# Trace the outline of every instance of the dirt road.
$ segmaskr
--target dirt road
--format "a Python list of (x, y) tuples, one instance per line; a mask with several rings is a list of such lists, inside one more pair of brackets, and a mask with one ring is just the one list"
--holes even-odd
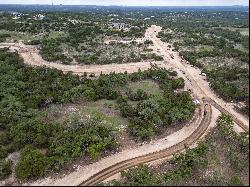
[[(143, 71), (148, 69), (152, 66), (150, 61), (139, 62), (135, 63), (116, 64), (96, 65), (66, 65), (59, 63), (52, 62), (48, 62), (42, 59), (42, 58), (39, 54), (39, 49), (38, 51), (35, 47), (31, 46), (24, 45), (20, 43), (0, 43), (0, 48), (6, 47), (10, 47), (10, 50), (14, 52), (14, 51), (18, 51), (19, 54), (23, 57), (24, 61), (24, 63), (34, 66), (44, 66), (61, 70), (66, 73), (71, 72), (75, 74), (82, 75), (83, 75), (85, 71), (89, 76), (92, 72), (96, 75), (100, 75), (101, 73), (106, 74), (108, 74), (112, 72), (121, 73), (126, 72), (131, 73), (136, 72), (140, 69)], [(170, 68), (167, 64), (162, 61), (157, 61), (159, 62), (153, 62), (151, 63), (155, 64), (160, 67)]]
[[(109, 167), (107, 167), (89, 178), (80, 185), (82, 186), (88, 186), (95, 185), (107, 178), (130, 167), (143, 163), (145, 163), (163, 158), (166, 158), (181, 151), (190, 146), (198, 140), (206, 131), (211, 122), (211, 118), (212, 114), (211, 106), (207, 105), (206, 109), (205, 107), (204, 109), (204, 104), (202, 104), (200, 110), (199, 116), (202, 116), (201, 120), (198, 120), (197, 127), (190, 135), (182, 141), (162, 150), (155, 152), (147, 154), (145, 154), (142, 156), (136, 157), (132, 159), (123, 161)], [(206, 115), (204, 115), (204, 111), (207, 111)]]
[[(124, 169), (124, 165), (117, 168), (117, 164), (125, 163), (126, 166), (131, 166), (138, 163), (139, 160), (141, 164), (142, 163), (159, 158), (169, 156), (171, 152), (169, 151), (175, 147), (173, 151), (180, 151), (184, 147), (183, 143), (187, 143), (188, 145), (196, 141), (203, 134), (208, 132), (208, 125), (212, 123), (215, 124), (215, 119), (210, 123), (211, 118), (211, 114), (210, 107), (206, 116), (204, 116), (204, 109), (205, 111), (204, 104), (196, 109), (195, 114), (192, 120), (184, 127), (180, 130), (168, 136), (158, 140), (153, 141), (147, 144), (130, 149), (124, 150), (118, 153), (102, 159), (99, 161), (92, 164), (86, 166), (78, 167), (77, 171), (73, 172), (58, 179), (50, 178), (41, 179), (37, 181), (32, 183), (27, 183), (23, 185), (47, 185), (51, 186), (58, 185), (58, 186), (67, 185), (73, 186), (81, 184), (82, 182), (90, 179), (103, 171), (107, 171), (107, 168), (113, 168), (115, 165), (115, 169), (111, 173), (107, 172), (99, 178), (97, 182), (115, 173), (119, 172), (120, 169)], [(180, 143), (183, 144), (178, 146), (177, 150), (175, 146)], [(136, 162), (132, 161), (136, 158)]]
[(199, 99), (204, 98), (209, 98), (211, 104), (216, 107), (219, 111), (228, 113), (240, 127), (247, 131), (249, 130), (249, 119), (235, 111), (231, 103), (228, 103), (218, 97), (209, 86), (209, 83), (205, 79), (203, 75), (201, 75), (201, 70), (192, 66), (188, 64), (180, 57), (178, 52), (174, 52), (172, 45), (170, 48), (167, 46), (171, 45), (167, 43), (163, 43), (160, 39), (156, 37), (159, 31), (161, 31), (161, 27), (153, 25), (147, 31), (145, 37), (153, 41), (154, 44), (160, 51), (164, 56), (164, 59), (170, 67), (173, 67), (177, 71), (179, 76), (183, 77), (186, 80), (187, 86), (189, 89), (193, 90), (193, 94), (197, 96)]
[[(199, 126), (196, 122), (191, 124), (163, 139), (157, 140), (148, 144), (121, 152), (106, 158), (104, 158), (97, 162), (87, 166), (79, 167), (76, 171), (57, 179), (51, 178), (42, 179), (32, 183), (28, 183), (25, 185), (78, 185), (96, 175), (97, 173), (102, 171), (113, 165), (138, 157), (163, 150), (175, 145), (191, 136), (192, 134)], [(249, 126), (248, 120), (243, 116), (233, 110), (232, 106), (217, 97), (210, 88), (207, 81), (200, 75), (200, 70), (194, 68), (186, 64), (182, 63), (180, 58), (177, 52), (172, 52), (172, 48), (168, 50), (168, 45), (160, 41), (156, 36), (161, 29), (160, 27), (153, 26), (147, 30), (145, 38), (151, 39), (154, 43), (154, 51), (160, 50), (161, 53), (164, 57), (165, 62), (157, 62), (156, 64), (161, 67), (172, 68), (178, 72), (178, 75), (185, 79), (185, 90), (192, 89), (194, 96), (202, 102), (202, 98), (210, 99), (227, 111), (247, 127)], [(0, 44), (0, 47), (10, 47), (11, 50), (17, 50), (24, 59), (24, 63), (34, 66), (45, 66), (59, 69), (65, 72), (72, 72), (81, 75), (85, 72), (90, 73), (94, 73), (98, 76), (101, 72), (107, 74), (111, 72), (123, 72), (127, 71), (129, 73), (136, 72), (138, 69), (145, 70), (151, 67), (149, 62), (144, 62), (125, 64), (92, 65), (66, 65), (55, 63), (50, 63), (43, 60), (39, 55), (39, 51), (31, 46), (25, 46), (22, 44)], [(221, 113), (217, 110), (213, 109), (212, 116), (213, 121), (210, 125), (215, 124), (215, 118)], [(172, 53), (174, 58), (170, 58)]]

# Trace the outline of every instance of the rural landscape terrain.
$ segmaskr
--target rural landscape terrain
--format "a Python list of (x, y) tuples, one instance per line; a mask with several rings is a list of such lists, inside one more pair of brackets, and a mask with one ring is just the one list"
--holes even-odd
[(249, 8), (243, 6), (213, 7), (143, 7), (44, 5), (0, 5), (0, 186), (28, 185), (113, 186), (194, 186), (249, 186)]

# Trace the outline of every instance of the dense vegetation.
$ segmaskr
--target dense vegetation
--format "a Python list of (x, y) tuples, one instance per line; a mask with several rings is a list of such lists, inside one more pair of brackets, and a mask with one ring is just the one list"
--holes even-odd
[(198, 147), (191, 149), (187, 149), (185, 153), (182, 153), (175, 156), (171, 160), (164, 163), (158, 167), (151, 167), (144, 165), (139, 166), (122, 172), (122, 179), (119, 181), (113, 181), (107, 185), (122, 186), (167, 186), (172, 185), (176, 186), (187, 185), (197, 185), (206, 186), (210, 185), (214, 186), (227, 185), (237, 186), (248, 185), (249, 155), (249, 140), (246, 133), (237, 134), (233, 129), (233, 124), (232, 119), (223, 113), (217, 120), (217, 127), (208, 135), (204, 141), (199, 143)]
[[(100, 115), (93, 115), (86, 117), (77, 118), (69, 123), (60, 123), (51, 121), (47, 121), (41, 109), (53, 103), (62, 103), (73, 102), (77, 100), (90, 101), (94, 101), (102, 99), (116, 100), (123, 115), (131, 120), (132, 125), (127, 127), (129, 132), (136, 138), (142, 140), (151, 138), (156, 132), (160, 133), (158, 127), (164, 127), (173, 123), (186, 121), (191, 117), (194, 111), (195, 107), (190, 96), (186, 92), (174, 93), (174, 90), (184, 87), (184, 80), (176, 77), (176, 72), (168, 71), (157, 67), (153, 67), (146, 71), (129, 74), (125, 73), (105, 75), (101, 75), (98, 79), (89, 79), (70, 74), (64, 74), (60, 71), (55, 69), (41, 68), (34, 68), (24, 65), (21, 58), (15, 53), (8, 52), (7, 49), (0, 49), (1, 78), (0, 105), (1, 114), (0, 121), (0, 131), (1, 159), (7, 158), (8, 153), (21, 150), (21, 159), (16, 168), (16, 175), (19, 179), (36, 178), (44, 175), (51, 170), (59, 170), (66, 164), (74, 160), (80, 156), (86, 156), (96, 160), (104, 151), (113, 150), (118, 146), (116, 137), (117, 133), (115, 128)], [(164, 97), (157, 98), (138, 89), (135, 93), (124, 93), (123, 88), (129, 82), (134, 82), (146, 79), (151, 79), (159, 84), (164, 93)], [(132, 102), (138, 102), (131, 111), (128, 100)]]
[(7, 178), (11, 173), (11, 161), (9, 160), (0, 159), (0, 180)]
[[(249, 96), (248, 93), (248, 78), (249, 72), (248, 74), (248, 69), (244, 68), (235, 67), (235, 66), (230, 67), (226, 66), (222, 66), (215, 69), (207, 70), (206, 73), (208, 75), (208, 79), (212, 88), (217, 91), (217, 93), (221, 96), (227, 101), (235, 100), (238, 101), (246, 101)], [(241, 84), (241, 87), (238, 85)]]
[[(158, 70), (151, 73), (151, 78), (159, 83), (160, 87), (164, 92), (163, 97), (159, 97), (149, 96), (141, 90), (137, 90), (137, 92), (128, 92), (124, 95), (118, 99), (119, 107), (123, 116), (128, 117), (131, 123), (128, 129), (130, 134), (131, 134), (139, 140), (144, 140), (149, 138), (156, 133), (161, 131), (161, 127), (167, 126), (171, 124), (185, 121), (190, 119), (194, 111), (195, 106), (192, 100), (187, 92), (183, 92), (175, 94), (173, 91), (176, 89), (184, 87), (184, 80), (181, 78), (170, 81), (169, 76), (167, 72), (163, 70)], [(135, 105), (128, 100), (135, 101), (139, 102)]]
[[(14, 169), (17, 178), (21, 180), (34, 179), (47, 175), (50, 171), (60, 171), (78, 158), (82, 157), (93, 161), (108, 153), (115, 152), (119, 146), (119, 130), (105, 116), (94, 113), (79, 116), (69, 121), (59, 121), (47, 120), (46, 111), (52, 104), (61, 105), (81, 101), (83, 105), (104, 99), (114, 102), (121, 117), (129, 122), (125, 130), (135, 141), (145, 141), (158, 136), (171, 125), (184, 123), (192, 117), (195, 107), (189, 94), (182, 91), (184, 87), (184, 80), (177, 77), (177, 73), (153, 66), (151, 69), (130, 74), (124, 73), (105, 75), (90, 79), (71, 74), (64, 74), (60, 71), (43, 67), (32, 68), (23, 64), (22, 60), (17, 53), (12, 53), (0, 48), (0, 179), (6, 179), (12, 173), (13, 163), (6, 158), (13, 152), (21, 153), (21, 157)], [(0, 12), (0, 42), (16, 42), (21, 40), (30, 45), (38, 45), (42, 58), (48, 61), (57, 61), (67, 64), (75, 62), (81, 64), (102, 64), (138, 62), (144, 60), (162, 61), (163, 57), (151, 52), (152, 41), (136, 42), (136, 39), (143, 37), (148, 26), (154, 24), (162, 26), (164, 30), (157, 35), (162, 41), (171, 43), (184, 59), (188, 60), (191, 64), (200, 67), (206, 74), (212, 88), (224, 99), (228, 101), (244, 102), (245, 106), (239, 110), (245, 113), (249, 114), (249, 71), (249, 37), (245, 31), (249, 32), (248, 13), (245, 9), (233, 10), (226, 8), (226, 10), (216, 9), (206, 10), (182, 8), (178, 9), (155, 8), (89, 7), (79, 7), (82, 12), (64, 12), (70, 9), (79, 9), (75, 7), (69, 7), (63, 11), (55, 12), (51, 11), (51, 7), (47, 7), (46, 11), (39, 11), (44, 7), (34, 6), (36, 11), (29, 11), (28, 5), (19, 9), (25, 9), (23, 13), (5, 12)], [(213, 185), (240, 185), (245, 182), (244, 178), (247, 174), (249, 157), (247, 148), (249, 143), (246, 135), (237, 135), (232, 129), (232, 120), (227, 116), (223, 115), (218, 119), (216, 129), (198, 147), (176, 156), (172, 160), (161, 167), (162, 173), (146, 166), (141, 166), (122, 173), (122, 181), (113, 183), (119, 185), (177, 185), (190, 184)], [(161, 94), (152, 94), (142, 89), (129, 89), (129, 85), (133, 83), (139, 83), (146, 80), (158, 85), (161, 90)], [(129, 29), (120, 29), (111, 27), (112, 23), (128, 24)], [(213, 171), (208, 176), (206, 171)], [(218, 163), (222, 159), (223, 163)]]
[(0, 42), (4, 42), (6, 39), (7, 38), (12, 36), (8, 34), (0, 34)]
[[(144, 60), (163, 60), (161, 56), (159, 56), (154, 53), (148, 53), (152, 50), (148, 48), (151, 43), (149, 42), (144, 43), (142, 42), (138, 44), (134, 39), (144, 37), (146, 26), (136, 21), (130, 22), (127, 20), (123, 20), (128, 26), (127, 30), (115, 28), (111, 27), (113, 23), (121, 23), (110, 18), (110, 15), (100, 14), (92, 15), (89, 13), (84, 14), (74, 13), (43, 13), (44, 17), (40, 18), (41, 14), (39, 13), (33, 12), (26, 14), (22, 13), (16, 14), (10, 14), (6, 13), (0, 14), (1, 21), (0, 24), (0, 29), (3, 29), (4, 34), (0, 34), (0, 40), (4, 41), (9, 34), (18, 35), (17, 39), (20, 40), (23, 36), (25, 44), (36, 45), (40, 45), (42, 58), (51, 62), (59, 61), (65, 64), (69, 64), (74, 60), (79, 63), (88, 64), (98, 64), (121, 63), (138, 62)], [(128, 40), (133, 41), (128, 44), (116, 42), (110, 43), (104, 41), (114, 40), (118, 40)], [(28, 35), (25, 37), (22, 35)]]
[(228, 11), (220, 11), (214, 10), (210, 12), (208, 11), (197, 11), (194, 15), (193, 11), (169, 13), (165, 12), (166, 18), (162, 17), (157, 19), (158, 24), (162, 25), (164, 29), (159, 33), (158, 37), (165, 42), (172, 43), (181, 56), (191, 64), (200, 68), (206, 73), (211, 86), (216, 92), (220, 96), (227, 101), (232, 101), (237, 102), (241, 101), (245, 103), (243, 108), (239, 109), (243, 112), (247, 114), (249, 113), (248, 107), (249, 93), (249, 25), (248, 12), (238, 11), (234, 12)]

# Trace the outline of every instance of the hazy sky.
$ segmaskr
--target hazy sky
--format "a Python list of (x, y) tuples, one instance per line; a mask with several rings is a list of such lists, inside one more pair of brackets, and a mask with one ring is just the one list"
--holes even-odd
[(210, 6), (237, 5), (249, 5), (249, 0), (0, 0), (0, 4), (51, 4), (52, 2), (53, 1), (54, 4), (75, 5), (119, 5), (138, 6), (190, 6)]

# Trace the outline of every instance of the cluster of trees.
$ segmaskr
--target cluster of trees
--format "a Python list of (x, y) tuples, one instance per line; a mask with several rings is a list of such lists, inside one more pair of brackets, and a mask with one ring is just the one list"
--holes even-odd
[(149, 45), (153, 44), (153, 41), (148, 39), (144, 41), (144, 44)]
[[(184, 46), (190, 46), (192, 47), (200, 45), (204, 45), (213, 46), (219, 49), (225, 48), (226, 47), (230, 45), (225, 38), (219, 38), (215, 36), (211, 35), (211, 37), (209, 34), (209, 37), (202, 34), (199, 34), (193, 33), (191, 37), (189, 38), (185, 33), (185, 37), (181, 43), (179, 43), (179, 45)], [(190, 36), (190, 33), (189, 34)]]
[[(13, 31), (27, 33), (38, 36), (40, 40), (34, 39), (36, 40), (26, 41), (26, 44), (35, 45), (41, 44), (41, 54), (43, 58), (48, 61), (59, 61), (65, 64), (69, 64), (72, 60), (73, 55), (65, 55), (64, 51), (60, 48), (60, 44), (63, 43), (79, 52), (84, 53), (84, 55), (75, 56), (77, 61), (87, 64), (95, 64), (93, 63), (101, 64), (118, 63), (123, 61), (124, 56), (118, 56), (111, 59), (107, 58), (108, 59), (98, 58), (101, 54), (95, 53), (95, 50), (99, 44), (97, 40), (106, 36), (115, 36), (135, 38), (143, 37), (146, 29), (145, 27), (135, 21), (130, 23), (131, 25), (136, 24), (128, 32), (109, 29), (108, 25), (110, 24), (108, 18), (105, 14), (99, 13), (62, 13), (56, 12), (52, 13), (48, 12), (43, 13), (45, 19), (39, 20), (33, 19), (41, 12), (29, 12), (29, 14), (22, 14), (19, 19), (13, 21), (13, 15), (6, 13), (0, 15), (2, 21), (0, 25), (0, 28), (10, 31)], [(48, 39), (50, 34), (54, 32), (66, 33), (64, 37), (56, 37), (52, 36), (52, 39)], [(140, 61), (138, 54), (137, 58), (129, 58), (124, 61), (130, 62)], [(88, 45), (87, 50), (81, 50), (80, 50), (82, 42)], [(5, 36), (0, 35), (0, 42), (5, 40)], [(91, 54), (87, 52), (88, 49)]]
[[(169, 28), (178, 32), (185, 33), (190, 34), (188, 33), (193, 33), (194, 30), (197, 33), (205, 33), (212, 29), (220, 27), (224, 28), (248, 28), (249, 24), (249, 16), (247, 12), (240, 10), (229, 11), (215, 10), (212, 11), (208, 10), (195, 10), (179, 10), (175, 12), (166, 11), (162, 11), (157, 13), (157, 18), (151, 21), (148, 21), (152, 24), (155, 24), (155, 21), (158, 25), (162, 25), (164, 29), (165, 28)], [(226, 30), (228, 29), (224, 29), (222, 31)]]
[(145, 53), (136, 54), (133, 52), (128, 55), (125, 54), (121, 55), (114, 56), (103, 58), (105, 57), (100, 58), (98, 54), (99, 52), (94, 53), (96, 54), (88, 54), (80, 56), (76, 56), (75, 54), (74, 58), (75, 58), (77, 62), (85, 64), (102, 64), (121, 63), (128, 63), (139, 62), (143, 60), (149, 60), (162, 61), (163, 59), (163, 57), (158, 55), (154, 53), (149, 53), (143, 54)]
[[(160, 129), (174, 123), (181, 122), (185, 121), (190, 119), (195, 109), (195, 106), (189, 94), (184, 92), (177, 94), (173, 93), (175, 89), (182, 88), (184, 87), (184, 81), (182, 78), (174, 79), (170, 79), (170, 73), (161, 69), (156, 70), (151, 70), (145, 78), (154, 80), (159, 83), (160, 87), (164, 92), (164, 98), (156, 98), (152, 96), (148, 95), (143, 90), (138, 90), (134, 93), (129, 92), (121, 97), (117, 100), (119, 105), (120, 110), (123, 116), (129, 118), (130, 124), (128, 128), (129, 133), (137, 140), (147, 140), (151, 137), (157, 133), (160, 133)], [(129, 104), (129, 100), (134, 101), (140, 101), (134, 106)]]
[(154, 53), (148, 53), (146, 54), (140, 54), (140, 57), (144, 60), (151, 59), (156, 61), (160, 61), (164, 60), (163, 57), (158, 55)]
[[(71, 23), (68, 18), (72, 17), (67, 13), (60, 13), (52, 12), (54, 13), (45, 12), (41, 13), (46, 17), (44, 19), (40, 20), (35, 19), (33, 18), (42, 12), (38, 11), (35, 11), (33, 12), (29, 12), (28, 15), (24, 15), (24, 14), (18, 19), (17, 20), (13, 20), (13, 14), (9, 13), (5, 13), (1, 15), (0, 16), (2, 21), (0, 25), (0, 29), (9, 30), (7, 31), (25, 32), (33, 34), (41, 34), (41, 33), (46, 35), (52, 31), (61, 31), (68, 30), (69, 27), (70, 29)], [(71, 16), (74, 17), (74, 15)]]
[(234, 41), (235, 43), (239, 43), (244, 39), (239, 31), (234, 31), (227, 29), (217, 28), (215, 29), (210, 29), (209, 32), (211, 34), (213, 34), (220, 37), (227, 39), (231, 41)]
[(73, 25), (69, 28), (68, 33), (68, 35), (70, 36), (66, 37), (66, 42), (69, 42), (70, 45), (74, 47), (78, 47), (79, 43), (82, 43), (89, 40), (93, 40), (91, 39), (94, 38), (98, 35), (100, 35), (104, 33), (100, 26), (87, 26), (84, 24), (71, 24)]
[(18, 179), (25, 180), (31, 178), (36, 178), (40, 176), (44, 176), (49, 164), (49, 158), (47, 157), (43, 154), (37, 149), (32, 146), (27, 146), (22, 150), (21, 154), (21, 158), (15, 168), (15, 172)]
[(192, 51), (193, 52), (187, 51), (180, 51), (180, 53), (186, 60), (190, 60), (190, 64), (191, 63), (195, 65), (200, 65), (198, 64), (197, 63), (197, 59), (205, 57), (220, 57), (233, 58), (241, 60), (242, 62), (249, 63), (249, 55), (247, 52), (237, 49), (235, 49), (233, 44), (228, 43), (225, 39), (212, 37), (213, 38), (200, 38), (196, 40), (186, 39), (182, 42), (177, 42), (173, 45), (175, 46), (177, 50), (179, 50), (181, 46), (189, 46), (206, 45), (213, 46), (212, 50)]
[(220, 55), (220, 52), (218, 50), (214, 49), (212, 50), (203, 50), (198, 52), (188, 51), (182, 51), (179, 53), (183, 58), (189, 62), (191, 62), (189, 63), (198, 67), (203, 67), (203, 65), (197, 61), (199, 58), (210, 57), (216, 57)]
[[(106, 57), (105, 51), (110, 53), (109, 49), (102, 48), (98, 49), (98, 47), (104, 45), (96, 38), (106, 34), (106, 31), (99, 26), (87, 26), (84, 24), (80, 23), (78, 24), (73, 24), (71, 28), (69, 28), (68, 32), (68, 36), (59, 38), (45, 39), (41, 41), (33, 40), (26, 44), (36, 45), (41, 43), (41, 49), (40, 53), (45, 60), (50, 61), (60, 61), (65, 64), (69, 64), (73, 59), (67, 55), (63, 54), (63, 51), (60, 46), (60, 43), (64, 43), (80, 53), (85, 53), (82, 55), (73, 55), (73, 56), (77, 62), (87, 64), (102, 64), (134, 62), (139, 62), (142, 60), (149, 59), (158, 60), (156, 61), (162, 60), (162, 57), (157, 55), (153, 53), (147, 54), (142, 54), (136, 55), (133, 51), (130, 55), (122, 54), (114, 49), (111, 54), (113, 55)], [(110, 45), (114, 47), (122, 47), (128, 48), (127, 44), (117, 43), (111, 43)], [(152, 43), (152, 41), (146, 41), (147, 45)], [(136, 46), (136, 41), (131, 44)], [(84, 43), (86, 46), (81, 45)], [(138, 43), (138, 47), (141, 47)]]
[(37, 39), (32, 40), (28, 41), (24, 44), (29, 45), (37, 45), (41, 44), (41, 40)]
[[(99, 57), (95, 54), (89, 54), (85, 55), (79, 56), (74, 56), (77, 62), (85, 64), (103, 64), (99, 62), (102, 60), (100, 58), (99, 60)], [(106, 61), (103, 60), (105, 63)]]
[(247, 68), (242, 68), (234, 66), (223, 66), (215, 68), (208, 70), (204, 70), (205, 74), (206, 73), (211, 86), (222, 98), (228, 101), (233, 101), (231, 100), (238, 101), (247, 101), (249, 97), (248, 82), (248, 80), (249, 72)]
[(146, 29), (146, 27), (133, 27), (129, 29), (129, 31), (117, 30), (110, 29), (106, 30), (106, 33), (104, 33), (108, 36), (118, 36), (123, 38), (127, 37), (125, 38), (139, 38), (144, 37)]
[(9, 34), (0, 34), (0, 42), (3, 42), (7, 40), (5, 39), (12, 36)]
[(128, 103), (128, 99), (123, 97), (120, 102), (119, 105), (121, 112), (124, 117), (128, 117), (131, 122), (128, 128), (129, 133), (137, 140), (147, 140), (151, 137), (157, 133), (160, 133), (160, 129), (169, 125), (179, 122), (179, 123), (190, 119), (194, 111), (195, 107), (190, 97), (187, 93), (183, 93), (178, 95), (173, 95), (172, 97), (167, 94), (164, 99), (156, 99), (149, 96), (148, 98), (144, 92), (138, 91), (135, 96), (133, 96), (131, 100), (139, 100), (138, 105), (134, 106)]
[[(243, 15), (240, 20), (235, 22), (225, 15), (230, 13), (223, 12), (218, 17), (223, 17), (223, 25), (221, 20), (211, 20), (209, 23), (201, 21), (197, 22), (192, 15), (186, 24), (180, 17), (181, 22), (173, 22), (165, 28), (170, 28), (175, 31), (174, 37), (177, 41), (173, 44), (175, 48), (185, 60), (189, 61), (191, 64), (204, 69), (203, 71), (207, 74), (211, 87), (224, 99), (228, 101), (243, 101), (246, 103), (249, 99), (249, 87), (248, 85), (249, 81), (247, 77), (249, 74), (247, 68), (236, 67), (233, 65), (224, 66), (226, 65), (219, 66), (207, 67), (202, 63), (200, 59), (206, 57), (221, 57), (233, 59), (249, 64), (249, 52), (247, 51), (249, 48), (249, 36), (243, 36), (239, 31), (235, 31), (228, 29), (224, 29), (230, 27), (235, 29), (248, 27), (248, 23), (242, 24), (246, 21)], [(194, 48), (199, 46), (208, 46), (212, 49), (202, 49), (191, 51), (186, 50), (186, 48)], [(245, 113), (249, 113), (248, 104), (245, 105), (247, 106), (239, 110)], [(216, 21), (220, 21), (219, 25), (214, 25)], [(181, 41), (176, 38), (181, 35)], [(196, 27), (191, 26), (195, 23)], [(238, 12), (237, 14), (244, 14)], [(163, 34), (159, 34), (160, 37)]]
[(2, 180), (6, 178), (12, 173), (11, 168), (12, 162), (10, 160), (0, 159), (0, 180)]
[[(233, 12), (220, 12), (219, 14), (215, 13), (213, 14), (207, 11), (201, 12), (197, 11), (195, 15), (188, 11), (186, 13), (180, 12), (170, 15), (165, 16), (170, 17), (177, 21), (166, 19), (158, 24), (164, 25), (164, 29), (170, 29), (174, 31), (174, 34), (166, 33), (164, 31), (160, 32), (158, 36), (163, 40), (168, 41), (173, 38), (178, 40), (174, 44), (175, 49), (182, 53), (186, 60), (190, 60), (192, 64), (196, 65), (199, 67), (202, 65), (196, 62), (198, 58), (207, 57), (217, 57), (217, 56), (229, 58), (234, 58), (246, 63), (249, 63), (249, 52), (246, 51), (249, 49), (249, 36), (244, 36), (236, 28), (247, 28), (249, 27), (247, 15), (243, 12), (239, 11)], [(213, 46), (213, 50), (205, 51), (199, 52), (201, 51), (192, 52), (184, 51), (180, 51), (181, 47), (194, 47), (201, 45)], [(241, 46), (240, 50), (234, 46)], [(236, 15), (240, 16), (240, 19), (237, 18)], [(234, 16), (236, 20), (231, 20)], [(231, 28), (236, 29), (235, 31), (230, 29)]]
[(246, 132), (241, 132), (239, 135), (233, 128), (234, 124), (230, 116), (226, 115), (227, 114), (222, 114), (217, 120), (216, 124), (217, 124), (216, 128), (217, 128), (220, 134), (215, 137), (218, 141), (222, 141), (227, 142), (228, 146), (226, 147), (222, 147), (222, 149), (227, 160), (229, 161), (230, 165), (230, 169), (231, 169), (236, 173), (245, 173), (249, 172), (249, 140), (248, 133)]
[[(40, 53), (43, 59), (50, 62), (55, 61), (60, 61), (64, 63), (65, 64), (69, 64), (73, 59), (70, 58), (63, 54), (63, 50), (60, 47), (60, 42), (56, 39), (46, 39), (44, 40), (43, 40), (41, 45), (41, 49)], [(33, 42), (31, 43), (35, 43), (37, 42)]]
[(157, 36), (159, 39), (160, 37), (163, 42), (170, 42), (171, 39), (173, 39), (173, 35), (170, 33), (165, 33), (164, 31), (160, 31)]
[[(129, 169), (121, 172), (122, 179), (119, 181), (115, 180), (107, 184), (113, 186), (166, 186), (177, 185), (177, 186), (185, 184), (184, 182), (187, 181), (197, 173), (201, 169), (206, 168), (208, 164), (206, 156), (208, 149), (206, 144), (200, 143), (198, 147), (194, 149), (189, 149), (184, 153), (176, 156), (168, 162), (172, 165), (173, 170), (164, 171), (156, 172), (153, 169), (146, 165), (140, 165), (134, 168)], [(165, 165), (167, 164), (162, 164)]]
[[(105, 89), (106, 85), (100, 85), (102, 81), (80, 80), (78, 76), (69, 74), (65, 75), (60, 71), (54, 69), (38, 68), (33, 68), (25, 66), (19, 56), (15, 53), (8, 52), (7, 49), (0, 49), (1, 78), (0, 83), (2, 89), (0, 92), (0, 128), (2, 132), (0, 135), (1, 159), (4, 159), (9, 153), (23, 149), (20, 161), (16, 168), (17, 178), (24, 179), (42, 176), (48, 170), (55, 169), (59, 169), (65, 164), (82, 155), (88, 156), (94, 159), (98, 157), (102, 151), (116, 147), (115, 135), (110, 125), (105, 123), (102, 119), (94, 116), (84, 122), (76, 122), (69, 127), (65, 125), (54, 123), (50, 123), (43, 120), (42, 114), (38, 109), (52, 103), (60, 103), (72, 100), (76, 97), (82, 98), (86, 95), (86, 99), (94, 99), (91, 90), (98, 86), (97, 92), (102, 94), (97, 97), (103, 97), (106, 93), (107, 95), (113, 90)], [(3, 176), (7, 176), (6, 171), (6, 164), (0, 167), (4, 172)], [(46, 149), (47, 153), (39, 153), (40, 149)], [(35, 149), (26, 148), (28, 145), (32, 145)], [(73, 95), (68, 92), (78, 91)], [(90, 84), (91, 88), (86, 85)], [(82, 86), (86, 84), (85, 88)]]
[[(84, 120), (74, 120), (68, 125), (56, 122), (48, 122), (45, 120), (41, 109), (53, 103), (60, 103), (73, 102), (77, 100), (95, 101), (101, 99), (117, 100), (122, 106), (123, 101), (118, 101), (125, 97), (121, 90), (128, 82), (147, 79), (151, 79), (158, 82), (165, 91), (165, 97), (159, 100), (151, 97), (142, 91), (130, 95), (130, 99), (134, 101), (139, 101), (134, 116), (130, 118), (133, 122), (133, 126), (129, 126), (133, 135), (138, 134), (143, 139), (145, 130), (147, 131), (154, 126), (153, 130), (157, 132), (158, 119), (162, 126), (165, 122), (169, 125), (174, 122), (186, 120), (190, 118), (194, 110), (194, 105), (190, 97), (187, 93), (174, 94), (174, 90), (178, 88), (183, 88), (185, 82), (181, 79), (173, 78), (177, 72), (171, 72), (157, 67), (153, 67), (146, 71), (129, 74), (125, 73), (102, 75), (97, 79), (89, 79), (68, 73), (64, 74), (59, 70), (42, 67), (38, 67), (32, 68), (25, 65), (17, 53), (12, 53), (5, 49), (1, 49), (0, 52), (1, 77), (0, 82), (1, 87), (0, 94), (0, 129), (2, 132), (0, 135), (0, 159), (5, 159), (9, 153), (21, 150), (21, 159), (15, 168), (17, 177), (21, 180), (43, 176), (50, 170), (60, 170), (65, 164), (70, 162), (80, 156), (86, 156), (96, 160), (104, 151), (111, 150), (117, 147), (116, 138), (116, 132), (112, 125), (107, 122), (100, 116), (96, 115)], [(9, 164), (4, 164), (2, 176), (9, 176)], [(146, 132), (148, 139), (152, 135)]]
[[(117, 147), (117, 143), (115, 139), (116, 135), (115, 131), (111, 124), (104, 120), (99, 116), (92, 116), (84, 121), (77, 119), (66, 125), (54, 124), (38, 124), (34, 123), (30, 125), (31, 121), (27, 121), (28, 125), (24, 124), (22, 125), (15, 125), (21, 135), (18, 137), (17, 131), (9, 134), (15, 134), (14, 141), (22, 140), (22, 146), (26, 144), (21, 152), (21, 159), (18, 163), (15, 169), (18, 179), (25, 180), (31, 178), (35, 178), (43, 176), (50, 170), (56, 170), (60, 171), (64, 165), (81, 156), (87, 156), (93, 159), (98, 159), (103, 151), (113, 150)], [(41, 152), (40, 148), (45, 148), (47, 149), (46, 153)], [(23, 134), (27, 132), (27, 136)], [(34, 137), (31, 141), (30, 139)], [(21, 145), (18, 141), (19, 145)]]
[[(188, 149), (183, 153), (177, 154), (169, 161), (164, 163), (158, 168), (152, 168), (146, 165), (141, 165), (121, 172), (122, 177), (120, 181), (115, 180), (109, 183), (103, 185), (118, 186), (179, 186), (189, 184), (194, 184), (204, 186), (214, 185), (217, 186), (223, 185), (228, 186), (242, 186), (246, 185), (248, 181), (244, 179), (248, 172), (249, 168), (249, 139), (246, 133), (237, 134), (233, 129), (233, 122), (230, 116), (223, 114), (217, 119), (215, 131), (214, 129), (204, 141), (200, 142), (196, 148), (192, 149)], [(222, 166), (216, 162), (214, 162), (214, 159), (223, 160), (229, 164)], [(228, 176), (222, 175), (222, 172), (216, 171), (221, 167), (228, 172)], [(211, 173), (209, 176), (205, 174), (208, 169)], [(221, 143), (225, 141), (225, 144)]]

